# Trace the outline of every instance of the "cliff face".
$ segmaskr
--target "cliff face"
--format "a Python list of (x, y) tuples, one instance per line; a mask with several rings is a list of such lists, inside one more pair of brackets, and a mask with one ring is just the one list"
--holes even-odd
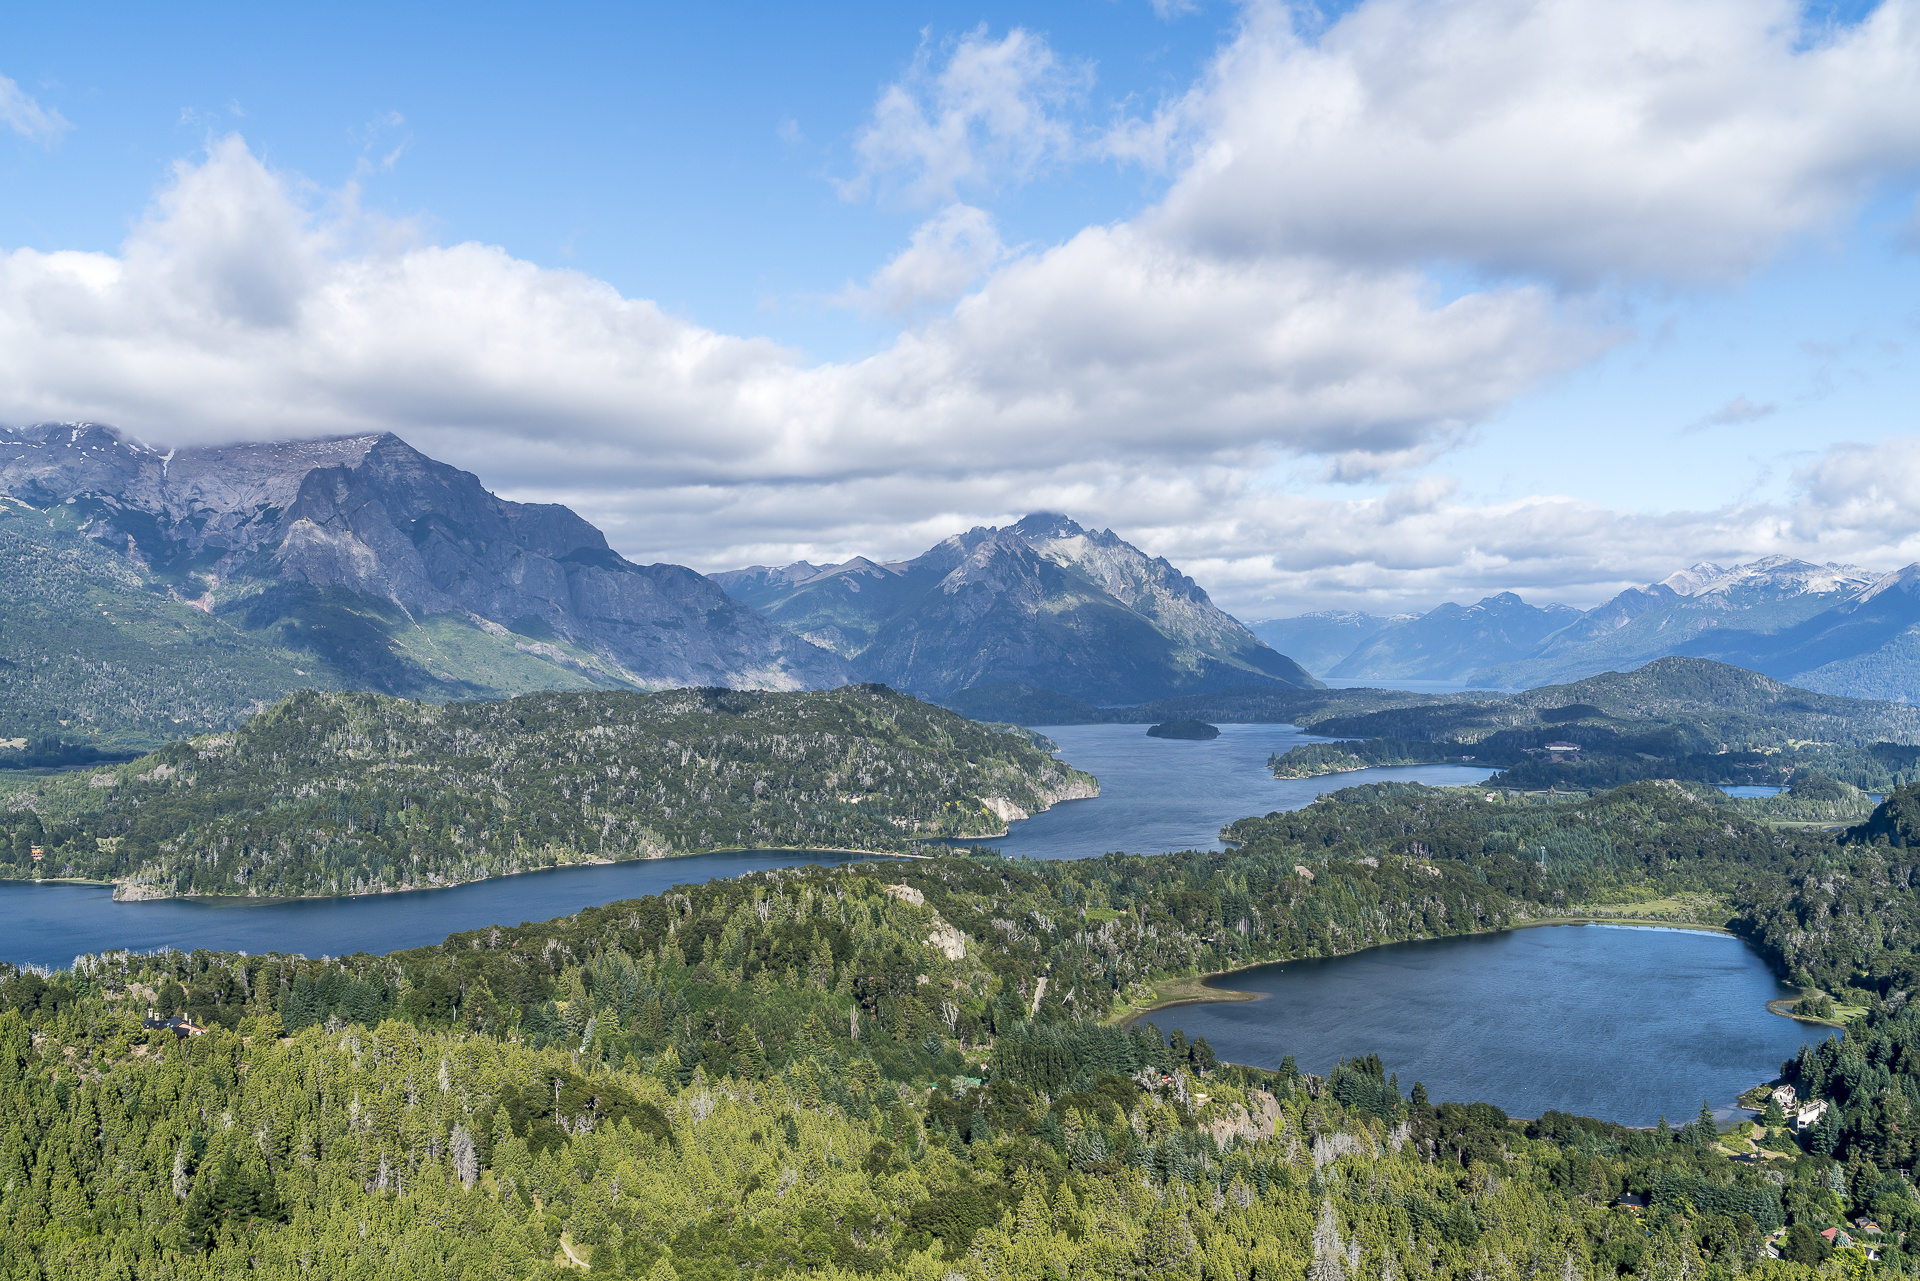
[(559, 682), (663, 687), (702, 684), (781, 689), (835, 686), (849, 678), (841, 659), (769, 623), (691, 570), (676, 565), (634, 565), (613, 552), (599, 531), (564, 506), (513, 503), (488, 492), (475, 476), (429, 458), (389, 433), (326, 441), (158, 451), (98, 425), (61, 424), (0, 433), (0, 492), (49, 517), (44, 524), (116, 553), (150, 578), (148, 585), (332, 668), (343, 684), (399, 692), (496, 692), (540, 686), (543, 666)]
[(1101, 703), (1131, 703), (1178, 694), (1252, 684), (1313, 687), (1313, 678), (1211, 603), (1203, 589), (1162, 558), (1150, 558), (1109, 531), (1090, 532), (1063, 516), (1039, 513), (1005, 529), (980, 527), (952, 536), (910, 561), (880, 564), (862, 557), (825, 569), (799, 563), (779, 570), (760, 567), (716, 575), (715, 581), (795, 633), (836, 650), (864, 678), (934, 697), (1011, 680)]

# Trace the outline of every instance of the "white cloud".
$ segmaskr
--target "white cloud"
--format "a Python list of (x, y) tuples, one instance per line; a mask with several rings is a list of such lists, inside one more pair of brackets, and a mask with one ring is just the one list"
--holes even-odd
[[(1824, 225), (1911, 162), (1917, 0), (1890, 0), (1865, 24), (1804, 48), (1778, 4), (1369, 0), (1309, 45), (1275, 12), (1257, 10), (1196, 92), (1118, 141), (1175, 175), (1167, 204), (1037, 249), (1007, 251), (990, 216), (954, 193), (1016, 182), (1075, 153), (1060, 105), (1083, 80), (1032, 35), (975, 33), (886, 92), (861, 143), (868, 190), (937, 208), (902, 252), (844, 298), (897, 313), (972, 290), (863, 361), (815, 364), (772, 342), (714, 332), (578, 273), (550, 270), (481, 244), (434, 246), (363, 218), (351, 191), (318, 193), (264, 167), (237, 138), (180, 168), (118, 254), (15, 251), (0, 257), (0, 420), (104, 419), (160, 444), (390, 429), (514, 496), (570, 502), (630, 554), (715, 569), (747, 561), (914, 553), (952, 531), (1049, 507), (1114, 528), (1193, 572), (1228, 606), (1253, 617), (1348, 601), (1385, 608), (1510, 589), (1593, 600), (1691, 561), (1785, 552), (1883, 565), (1914, 559), (1920, 444), (1840, 447), (1798, 472), (1790, 500), (1653, 516), (1547, 494), (1489, 504), (1441, 473), (1448, 447), (1521, 395), (1585, 363), (1624, 338), (1580, 290), (1597, 278), (1722, 279), (1750, 269), (1787, 238)], [(1539, 281), (1443, 296), (1422, 266), (1437, 255), (1533, 273)], [(1329, 480), (1396, 487), (1370, 497), (1284, 493), (1276, 463)]]
[(73, 127), (58, 111), (42, 107), (35, 99), (26, 93), (10, 78), (0, 75), (0, 122), (27, 140), (48, 146)]
[(1763, 419), (1777, 412), (1778, 406), (1773, 403), (1757, 403), (1742, 395), (1730, 400), (1718, 409), (1700, 418), (1687, 429), (1691, 432), (1717, 426), (1740, 425)]
[(933, 70), (930, 49), (923, 44), (907, 77), (884, 90), (856, 144), (863, 169), (840, 188), (849, 199), (862, 199), (877, 190), (916, 205), (954, 201), (963, 189), (982, 190), (1026, 179), (1045, 166), (1065, 159), (1074, 151), (1075, 131), (1059, 109), (1091, 80), (1090, 69), (1062, 62), (1043, 38), (1017, 27), (995, 41), (982, 26), (956, 42), (943, 68)]
[(1165, 155), (1179, 174), (1163, 210), (1167, 230), (1219, 253), (1315, 252), (1354, 262), (1456, 260), (1581, 284), (1611, 278), (1722, 282), (1742, 277), (1793, 236), (1830, 227), (1882, 183), (1920, 164), (1920, 3), (1886, 0), (1860, 25), (1809, 31), (1791, 0), (1368, 0), (1310, 40), (1285, 7), (1257, 4), (1204, 83), (1152, 120), (1131, 122), (1108, 139), (1113, 153), (1148, 160)]
[(1007, 254), (991, 213), (966, 204), (952, 204), (916, 228), (907, 247), (876, 272), (865, 285), (847, 287), (837, 299), (843, 304), (885, 316), (906, 317), (932, 304), (949, 304)]
[(905, 333), (889, 349), (858, 363), (808, 366), (775, 344), (706, 331), (576, 273), (543, 269), (481, 245), (366, 250), (349, 202), (332, 221), (317, 218), (236, 139), (225, 140), (199, 165), (183, 167), (119, 256), (15, 250), (0, 264), (0, 416), (104, 418), (170, 442), (394, 428), (464, 458), (512, 459), (529, 481), (590, 473), (617, 487), (813, 480), (908, 471), (949, 476), (1053, 466), (1090, 455), (1181, 462), (1259, 458), (1267, 451), (1402, 450), (1487, 413), (1521, 390), (1588, 357), (1609, 339), (1561, 317), (1541, 291), (1515, 288), (1431, 305), (1418, 273), (1356, 271), (1302, 258), (1230, 263), (1196, 256), (1126, 226), (1088, 229), (1061, 246), (1011, 261), (949, 314)]

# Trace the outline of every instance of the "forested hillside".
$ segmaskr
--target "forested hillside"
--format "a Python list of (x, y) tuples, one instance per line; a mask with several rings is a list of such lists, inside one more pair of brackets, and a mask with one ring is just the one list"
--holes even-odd
[(1007, 822), (1067, 797), (1096, 794), (1095, 780), (1055, 760), (1023, 732), (1005, 733), (874, 685), (784, 694), (708, 690), (539, 694), (500, 702), (430, 705), (368, 694), (298, 693), (229, 733), (194, 737), (122, 766), (6, 784), (0, 811), (12, 839), (0, 856), (0, 874), (117, 879), (130, 896), (347, 894), (453, 883), (578, 861), (646, 858), (738, 847), (904, 850), (920, 839), (1000, 833)]
[[(1773, 832), (1679, 786), (1646, 783), (1573, 804), (1486, 804), (1482, 794), (1384, 785), (1235, 826), (1243, 847), (1219, 854), (1021, 864), (986, 855), (901, 864), (779, 870), (587, 910), (549, 923), (459, 933), (435, 948), (332, 960), (198, 953), (91, 957), (70, 974), (11, 973), (0, 989), (0, 1276), (547, 1276), (565, 1268), (644, 1278), (828, 1277), (1370, 1279), (1804, 1276), (1869, 1266), (1818, 1234), (1871, 1214), (1883, 1270), (1911, 1269), (1898, 1243), (1920, 1220), (1911, 1180), (1914, 1016), (1911, 818), (1920, 794), (1901, 794), (1850, 838)], [(1395, 938), (1462, 932), (1685, 886), (1726, 901), (1732, 925), (1866, 1013), (1853, 1033), (1787, 1066), (1804, 1090), (1834, 1101), (1833, 1119), (1798, 1140), (1777, 1126), (1719, 1135), (1709, 1119), (1646, 1132), (1554, 1113), (1523, 1124), (1487, 1104), (1434, 1100), (1375, 1060), (1350, 1061), (1324, 1078), (1219, 1065), (1204, 1042), (1116, 1029), (1105, 1020), (1165, 978), (1266, 957), (1332, 954)], [(184, 1041), (138, 1026), (148, 1008), (185, 1012), (210, 1032)]]
[(1907, 705), (1850, 699), (1793, 688), (1762, 675), (1706, 660), (1667, 657), (1639, 669), (1505, 696), (1468, 695), (1404, 701), (1359, 711), (1304, 709), (1297, 722), (1314, 733), (1349, 741), (1299, 746), (1271, 760), (1278, 777), (1309, 777), (1370, 766), (1468, 760), (1505, 770), (1504, 783), (1516, 787), (1601, 789), (1648, 777), (1735, 784), (1788, 784), (1799, 770), (1811, 770), (1858, 788), (1884, 792), (1920, 776), (1920, 710)]

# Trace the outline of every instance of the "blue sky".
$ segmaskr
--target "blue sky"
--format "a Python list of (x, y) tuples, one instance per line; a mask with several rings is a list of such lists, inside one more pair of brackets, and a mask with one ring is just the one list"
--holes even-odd
[(93, 417), (160, 444), (391, 429), (512, 496), (573, 503), (629, 555), (717, 569), (749, 561), (907, 555), (958, 529), (1057, 507), (1171, 557), (1248, 618), (1326, 607), (1408, 608), (1506, 590), (1585, 604), (1693, 561), (1785, 554), (1892, 569), (1920, 556), (1920, 253), (1920, 6), (1621, 1), (1377, 0), (1330, 9), (1102, 1), (1070, 5), (334, 7), (320, 14), (217, 5), (6, 7), (0, 77), (0, 422)]

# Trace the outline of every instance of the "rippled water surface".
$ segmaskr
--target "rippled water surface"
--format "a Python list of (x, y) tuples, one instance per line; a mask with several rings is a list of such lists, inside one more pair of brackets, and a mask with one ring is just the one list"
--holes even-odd
[(1223, 1060), (1274, 1067), (1289, 1053), (1304, 1071), (1325, 1072), (1340, 1058), (1378, 1052), (1407, 1092), (1420, 1080), (1435, 1102), (1485, 1100), (1521, 1117), (1556, 1109), (1637, 1125), (1651, 1124), (1664, 1114), (1675, 1125), (1695, 1117), (1704, 1099), (1724, 1113), (1744, 1090), (1775, 1075), (1803, 1042), (1823, 1040), (1832, 1031), (1768, 1013), (1766, 1000), (1792, 995), (1751, 948), (1732, 936), (1672, 929), (1569, 925), (1386, 946), (1348, 956), (1259, 967), (1218, 981), (1218, 985), (1259, 994), (1256, 1002), (1178, 1006), (1148, 1016), (1163, 1030), (1205, 1037)]

